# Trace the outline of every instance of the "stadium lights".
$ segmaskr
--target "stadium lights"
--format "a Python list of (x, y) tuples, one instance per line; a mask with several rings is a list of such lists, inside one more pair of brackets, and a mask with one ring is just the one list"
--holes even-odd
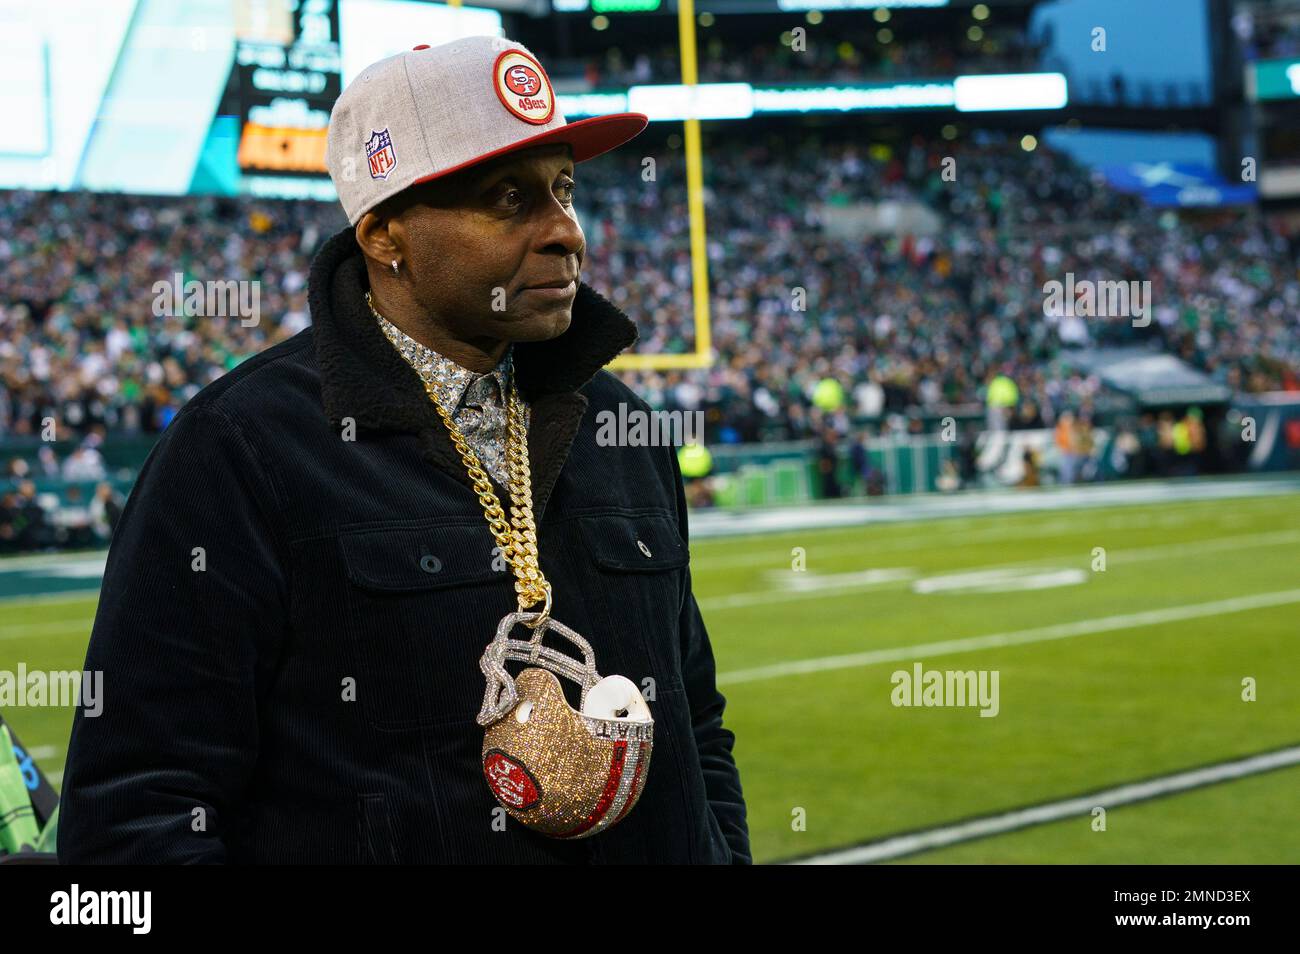
[(956, 109), (965, 112), (1003, 110), (1011, 111), (1063, 108), (1068, 100), (1065, 76), (1055, 73), (962, 76), (954, 79), (844, 86), (823, 85), (755, 86), (744, 83), (703, 84), (693, 87), (678, 85), (645, 85), (632, 87), (625, 93), (615, 91), (558, 95), (565, 117), (591, 116), (632, 110), (645, 113), (652, 121), (677, 121), (692, 117), (702, 119), (744, 119), (756, 114), (931, 109)]
[(874, 87), (775, 87), (759, 88), (754, 91), (755, 113), (882, 110), (951, 107), (953, 103), (952, 83), (945, 82), (921, 83), (890, 84)]
[(624, 92), (597, 92), (595, 93), (575, 93), (571, 94), (557, 93), (557, 100), (566, 118), (578, 116), (597, 116), (628, 111), (628, 95)]
[(954, 81), (955, 107), (962, 112), (1009, 110), (1059, 109), (1067, 106), (1068, 98), (1066, 77), (1060, 73), (1036, 73), (1032, 74), (1016, 74), (960, 76)]
[(629, 111), (645, 113), (650, 120), (715, 119), (747, 119), (754, 114), (753, 89), (749, 83), (718, 83), (720, 84), (632, 86), (628, 91), (627, 99)]

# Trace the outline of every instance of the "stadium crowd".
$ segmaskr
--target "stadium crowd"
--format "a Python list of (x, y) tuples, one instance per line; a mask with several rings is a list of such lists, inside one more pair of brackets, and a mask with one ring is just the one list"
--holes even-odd
[[(848, 414), (936, 416), (957, 407), (982, 406), (991, 376), (1004, 373), (1016, 380), (1022, 398), (1051, 427), (1061, 409), (1088, 407), (1100, 385), (1057, 360), (1068, 346), (1148, 340), (1182, 357), (1233, 389), (1263, 391), (1297, 387), (1300, 352), (1296, 237), (1248, 212), (1214, 222), (1153, 213), (1056, 152), (997, 141), (964, 146), (916, 142), (899, 154), (813, 139), (792, 143), (776, 139), (710, 151), (706, 164), (713, 340), (721, 360), (708, 372), (644, 372), (630, 376), (651, 401), (669, 408), (706, 409), (717, 440), (799, 439), (821, 434), (824, 417), (813, 398), (819, 382), (832, 378), (849, 396)], [(642, 188), (628, 171), (600, 167), (598, 217), (619, 242), (598, 246), (587, 267), (589, 281), (649, 319), (644, 350), (690, 351), (694, 344), (688, 300), (678, 291), (689, 284), (686, 204), (676, 155), (656, 169), (661, 188)], [(1057, 318), (1044, 315), (1044, 284), (1075, 278), (1151, 280), (1152, 321), (1139, 331), (1129, 318)], [(921, 204), (942, 214), (931, 234), (835, 237), (825, 227), (839, 208), (884, 201)], [(795, 308), (795, 289), (806, 291), (806, 312)], [(951, 182), (942, 177), (945, 158), (953, 158)]]
[[(1060, 360), (1074, 346), (1144, 340), (1175, 354), (1237, 391), (1300, 389), (1300, 288), (1297, 237), (1250, 210), (1210, 218), (1154, 213), (1057, 152), (987, 135), (962, 141), (918, 140), (893, 149), (825, 135), (786, 137), (773, 133), (708, 142), (705, 171), (714, 366), (706, 370), (624, 372), (624, 377), (658, 408), (704, 412), (708, 442), (843, 438), (865, 423), (872, 433), (921, 431), (940, 414), (983, 414), (992, 379), (1006, 376), (1019, 390), (1012, 426), (1054, 427), (1065, 410), (1092, 416), (1099, 383)], [(0, 374), (0, 435), (37, 436), (51, 419), (64, 440), (91, 433), (156, 433), (199, 388), (243, 360), (309, 326), (306, 276), (314, 249), (345, 222), (337, 204), (201, 197), (168, 198), (47, 192), (0, 192)], [(589, 240), (583, 278), (639, 321), (642, 352), (689, 352), (695, 348), (684, 160), (679, 149), (657, 154), (652, 177), (639, 155), (614, 153), (581, 166), (576, 203)], [(1152, 321), (1140, 330), (1127, 318), (1060, 318), (1044, 314), (1044, 284), (1067, 276), (1151, 281)], [(172, 314), (156, 290), (184, 279), (257, 281), (261, 320)], [(842, 217), (877, 208), (877, 226), (845, 230)], [(908, 215), (915, 226), (899, 230), (890, 216)]]
[[(849, 83), (942, 77), (973, 73), (1024, 72), (1036, 69), (1043, 49), (1020, 29), (981, 29), (979, 40), (935, 34), (905, 42), (882, 42), (882, 31), (889, 36), (889, 27), (853, 25), (826, 30), (807, 25), (802, 47), (796, 47), (788, 30), (783, 35), (747, 41), (737, 37), (702, 33), (697, 50), (699, 81), (707, 82), (788, 83), (835, 81)], [(554, 75), (579, 77), (593, 88), (681, 82), (681, 54), (676, 41), (653, 45), (638, 45), (634, 53), (612, 45), (598, 56), (585, 59), (558, 59)]]

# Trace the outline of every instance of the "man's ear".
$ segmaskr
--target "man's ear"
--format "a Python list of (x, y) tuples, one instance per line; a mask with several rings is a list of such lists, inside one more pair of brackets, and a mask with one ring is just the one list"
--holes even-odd
[(366, 257), (378, 263), (382, 269), (388, 269), (392, 260), (402, 258), (401, 254), (389, 228), (392, 217), (370, 210), (362, 216), (355, 227), (355, 236), (358, 244)]

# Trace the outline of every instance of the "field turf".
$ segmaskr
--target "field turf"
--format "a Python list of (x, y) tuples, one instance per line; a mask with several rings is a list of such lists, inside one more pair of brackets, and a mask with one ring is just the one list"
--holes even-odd
[[(1300, 744), (1300, 494), (1007, 515), (1003, 514), (696, 541), (692, 545), (692, 581), (711, 636), (745, 792), (756, 861), (799, 858), (1073, 797)], [(898, 858), (921, 863), (1300, 863), (1300, 764), (1107, 808), (1105, 831), (1096, 831), (1089, 812)], [(0, 602), (0, 668), (81, 669), (96, 599), (63, 597), (58, 600)], [(977, 707), (894, 706), (892, 674), (920, 662), (926, 670), (997, 671), (998, 715), (982, 718)], [(9, 707), (5, 714), (57, 785), (72, 721), (69, 709)], [(1243, 700), (1243, 682), (1252, 680), (1256, 699)]]

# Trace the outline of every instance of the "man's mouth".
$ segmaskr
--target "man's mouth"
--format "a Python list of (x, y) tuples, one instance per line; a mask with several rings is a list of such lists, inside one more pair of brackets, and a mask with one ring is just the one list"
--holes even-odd
[(529, 286), (524, 289), (525, 292), (532, 293), (540, 297), (560, 300), (575, 294), (577, 282), (574, 278), (566, 281)]

